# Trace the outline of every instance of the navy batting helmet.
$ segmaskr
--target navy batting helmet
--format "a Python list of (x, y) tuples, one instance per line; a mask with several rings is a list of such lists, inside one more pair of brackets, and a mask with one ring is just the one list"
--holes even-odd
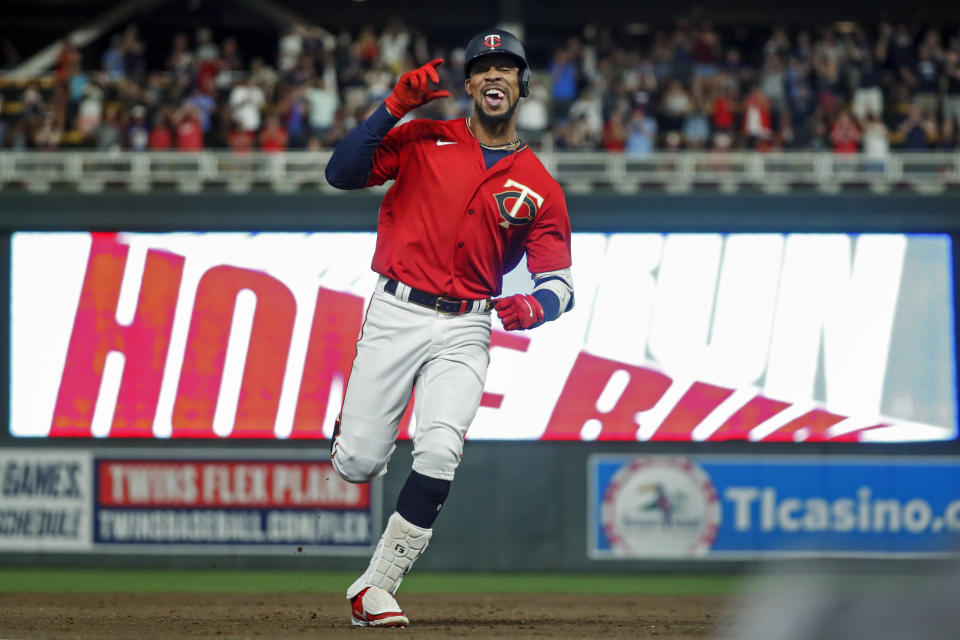
[(466, 49), (465, 56), (465, 73), (469, 78), (471, 64), (482, 56), (492, 54), (506, 54), (516, 59), (520, 67), (519, 80), (520, 96), (525, 97), (529, 95), (529, 87), (531, 75), (523, 46), (518, 38), (512, 34), (502, 29), (493, 29), (481, 32), (471, 39)]

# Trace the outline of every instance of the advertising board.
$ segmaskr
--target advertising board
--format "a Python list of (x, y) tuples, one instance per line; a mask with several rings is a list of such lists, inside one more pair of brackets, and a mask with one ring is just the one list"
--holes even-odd
[(92, 457), (87, 451), (15, 449), (0, 449), (0, 551), (72, 551), (87, 550), (91, 547)]
[(901, 556), (954, 555), (960, 551), (960, 467), (950, 458), (913, 457), (737, 456), (638, 456), (594, 455), (589, 459), (588, 556), (597, 559), (653, 558), (662, 559), (706, 558), (719, 559), (804, 556)]
[(258, 554), (367, 555), (380, 533), (379, 483), (349, 484), (337, 475), (322, 449), (309, 458), (310, 451), (258, 451), (235, 449), (210, 452), (181, 449), (174, 452), (123, 450), (40, 450), (14, 448), (0, 450), (0, 551), (116, 552), (123, 553), (254, 553)]

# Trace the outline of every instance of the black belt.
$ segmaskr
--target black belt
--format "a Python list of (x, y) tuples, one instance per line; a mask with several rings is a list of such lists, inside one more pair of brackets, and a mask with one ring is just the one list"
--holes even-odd
[[(472, 300), (448, 298), (432, 294), (410, 287), (408, 301), (433, 310), (442, 314), (458, 315), (474, 311), (474, 304), (478, 300)], [(399, 282), (393, 279), (388, 279), (383, 289), (392, 295), (396, 295)], [(490, 299), (480, 300), (483, 304), (481, 311), (485, 312), (490, 310), (491, 304)]]

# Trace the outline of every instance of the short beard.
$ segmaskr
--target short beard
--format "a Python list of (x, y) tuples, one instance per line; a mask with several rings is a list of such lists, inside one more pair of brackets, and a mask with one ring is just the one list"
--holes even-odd
[(479, 102), (475, 102), (475, 111), (479, 121), (484, 127), (495, 128), (507, 124), (513, 116), (517, 109), (519, 103), (519, 99), (511, 105), (508, 110), (500, 114), (491, 115), (486, 113)]

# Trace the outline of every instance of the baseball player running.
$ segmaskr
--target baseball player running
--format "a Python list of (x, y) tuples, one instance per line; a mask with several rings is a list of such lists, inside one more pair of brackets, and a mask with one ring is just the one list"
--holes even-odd
[[(430, 87), (438, 81), (438, 59), (402, 75), (390, 96), (337, 146), (325, 172), (330, 185), (343, 189), (358, 189), (396, 180), (382, 199), (372, 268), (380, 275), (366, 314), (331, 446), (332, 464), (345, 480), (362, 484), (384, 473), (395, 446), (399, 422), (414, 390), (416, 419), (412, 468), (366, 570), (347, 590), (354, 626), (398, 627), (409, 623), (394, 597), (401, 581), (430, 542), (433, 524), (448, 494), (462, 455), (465, 435), (479, 407), (489, 360), (491, 309), (495, 309), (506, 331), (527, 330), (554, 319), (573, 306), (569, 218), (562, 190), (516, 132), (517, 104), (529, 92), (530, 72), (521, 42), (509, 32), (493, 29), (480, 33), (467, 44), (465, 89), (475, 103), (472, 117), (448, 121), (416, 120), (394, 127), (408, 112), (450, 92)], [(516, 267), (524, 253), (534, 282), (533, 293), (500, 298), (503, 275)]]

